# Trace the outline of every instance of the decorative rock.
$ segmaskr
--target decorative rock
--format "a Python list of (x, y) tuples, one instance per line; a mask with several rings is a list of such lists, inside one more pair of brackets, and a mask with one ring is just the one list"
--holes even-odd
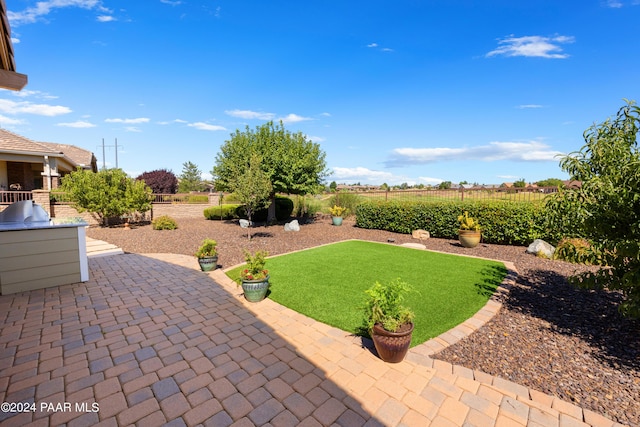
[(284, 226), (284, 230), (287, 231), (296, 231), (294, 232), (300, 231), (300, 228), (298, 220), (294, 220), (290, 222), (285, 224)]
[(421, 249), (425, 250), (426, 248), (426, 246), (422, 244), (416, 243), (405, 243), (399, 246), (401, 246), (416, 249)]
[(252, 224), (251, 222), (245, 219), (240, 219), (239, 221), (241, 228), (247, 228), (251, 226)]
[(536, 239), (535, 241), (528, 246), (526, 252), (534, 255), (544, 257), (542, 258), (552, 259), (555, 251), (555, 247), (548, 243), (540, 239)]
[(425, 240), (430, 238), (430, 234), (428, 231), (420, 229), (412, 231), (412, 236), (414, 239)]

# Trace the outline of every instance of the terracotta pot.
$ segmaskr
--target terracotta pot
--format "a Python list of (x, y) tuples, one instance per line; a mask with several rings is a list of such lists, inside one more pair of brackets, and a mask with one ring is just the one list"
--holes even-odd
[(216, 269), (217, 267), (218, 256), (215, 256), (211, 257), (210, 256), (206, 257), (198, 258), (198, 262), (202, 271), (207, 272)]
[(414, 327), (414, 323), (409, 323), (401, 326), (397, 332), (390, 332), (385, 330), (381, 324), (375, 324), (371, 334), (376, 349), (381, 359), (386, 362), (391, 363), (398, 363), (402, 361), (408, 351), (411, 342), (412, 334)]
[(472, 248), (476, 247), (479, 243), (481, 239), (481, 232), (474, 230), (465, 230), (459, 229), (459, 241), (463, 247), (468, 248)]
[(269, 286), (269, 276), (265, 277), (267, 278), (256, 280), (242, 280), (242, 287), (244, 294), (246, 300), (250, 302), (258, 302), (263, 300), (266, 296)]

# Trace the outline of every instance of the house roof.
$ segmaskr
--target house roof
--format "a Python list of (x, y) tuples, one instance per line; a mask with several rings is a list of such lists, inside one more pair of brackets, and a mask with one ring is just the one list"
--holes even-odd
[(7, 17), (5, 0), (0, 0), (0, 87), (12, 90), (21, 90), (27, 84), (28, 76), (16, 72), (16, 66), (14, 58), (14, 53), (11, 38), (11, 34), (9, 22)]
[(60, 158), (69, 163), (73, 169), (78, 166), (85, 168), (97, 169), (95, 166), (96, 160), (93, 153), (73, 145), (41, 142), (37, 142), (4, 129), (0, 129), (0, 153), (29, 155), (34, 156), (48, 156)]

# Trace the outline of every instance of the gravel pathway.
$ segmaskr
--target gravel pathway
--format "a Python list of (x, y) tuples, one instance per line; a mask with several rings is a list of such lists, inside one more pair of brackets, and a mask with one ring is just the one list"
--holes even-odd
[[(578, 290), (567, 284), (566, 277), (585, 267), (558, 261), (545, 260), (525, 253), (525, 247), (483, 244), (473, 249), (464, 249), (454, 240), (431, 239), (421, 242), (429, 249), (514, 262), (519, 274), (518, 280), (497, 316), (474, 334), (433, 356), (439, 359), (495, 375), (571, 402), (622, 423), (640, 427), (640, 322), (624, 319), (616, 312), (617, 293)], [(177, 219), (179, 228), (175, 230), (155, 231), (149, 225), (133, 226), (129, 231), (121, 227), (106, 228), (90, 227), (86, 235), (117, 245), (127, 252), (140, 253), (172, 253), (192, 255), (205, 237), (218, 240), (219, 262), (224, 268), (243, 262), (242, 249), (253, 251), (263, 248), (273, 255), (347, 239), (361, 239), (399, 244), (416, 241), (409, 236), (378, 230), (366, 230), (355, 227), (353, 222), (345, 221), (341, 227), (332, 226), (327, 218), (301, 225), (301, 232), (285, 232), (282, 225), (251, 229), (253, 238), (249, 241), (245, 229), (241, 229), (236, 222), (208, 221), (204, 219)]]

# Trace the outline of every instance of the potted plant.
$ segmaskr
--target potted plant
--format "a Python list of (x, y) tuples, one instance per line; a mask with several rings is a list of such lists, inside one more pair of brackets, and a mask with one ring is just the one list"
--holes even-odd
[(338, 226), (342, 224), (342, 220), (343, 220), (342, 216), (346, 213), (347, 209), (347, 208), (335, 205), (334, 206), (329, 208), (329, 211), (332, 216), (332, 224)]
[(217, 268), (217, 263), (218, 259), (216, 247), (218, 243), (214, 240), (209, 238), (203, 240), (201, 245), (195, 254), (198, 259), (199, 264), (202, 271), (207, 272)]
[(413, 322), (414, 314), (410, 309), (403, 305), (404, 295), (412, 290), (411, 285), (397, 279), (386, 285), (377, 282), (369, 289), (365, 291), (368, 297), (365, 306), (365, 324), (371, 336), (378, 354), (383, 361), (391, 363), (397, 363), (403, 360), (410, 346), (414, 326)]
[(244, 250), (244, 254), (246, 263), (246, 268), (241, 271), (240, 280), (244, 295), (247, 300), (251, 302), (259, 302), (265, 298), (269, 287), (269, 272), (265, 268), (267, 251), (258, 251), (253, 255), (248, 251)]
[(460, 227), (458, 233), (459, 241), (462, 246), (466, 248), (472, 248), (476, 247), (479, 243), (481, 239), (481, 229), (479, 223), (473, 218), (469, 216), (467, 210), (463, 214), (458, 217), (458, 222), (460, 223)]

